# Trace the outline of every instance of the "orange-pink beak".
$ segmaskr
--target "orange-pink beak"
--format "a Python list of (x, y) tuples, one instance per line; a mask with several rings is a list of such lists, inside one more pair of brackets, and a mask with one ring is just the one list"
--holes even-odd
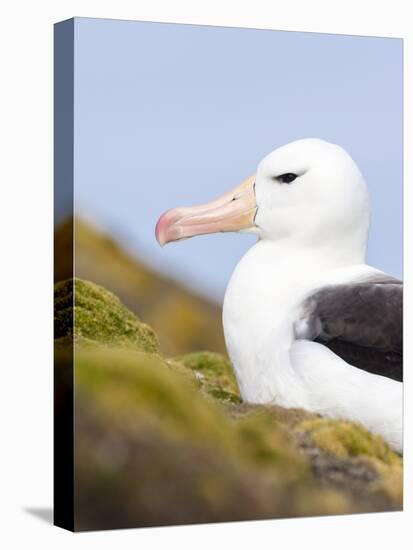
[(254, 226), (254, 219), (257, 208), (254, 189), (255, 174), (245, 180), (238, 186), (219, 198), (207, 204), (191, 207), (176, 208), (166, 211), (159, 219), (156, 225), (155, 233), (158, 243), (162, 246), (167, 243), (199, 235), (220, 232), (240, 231)]

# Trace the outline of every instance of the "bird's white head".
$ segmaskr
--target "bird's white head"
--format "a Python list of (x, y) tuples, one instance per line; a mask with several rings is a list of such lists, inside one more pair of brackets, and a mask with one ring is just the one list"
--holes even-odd
[(289, 239), (307, 246), (313, 243), (334, 240), (338, 247), (343, 239), (349, 243), (354, 242), (365, 248), (369, 221), (367, 189), (358, 167), (345, 150), (337, 145), (318, 139), (302, 139), (283, 146), (268, 154), (259, 164), (255, 173), (229, 192), (213, 202), (199, 206), (173, 209), (168, 211), (159, 218), (156, 228), (157, 241), (161, 244), (203, 234), (225, 231), (239, 231), (255, 233), (260, 239), (274, 241)]

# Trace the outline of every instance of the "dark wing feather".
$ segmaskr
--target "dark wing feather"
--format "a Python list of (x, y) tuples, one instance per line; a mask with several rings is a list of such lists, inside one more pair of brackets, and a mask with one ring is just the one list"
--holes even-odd
[(403, 283), (390, 277), (376, 277), (363, 282), (328, 286), (319, 290), (309, 297), (305, 303), (305, 308), (310, 338), (325, 345), (350, 364), (367, 371), (401, 381), (402, 371), (403, 321), (402, 317), (403, 299)]

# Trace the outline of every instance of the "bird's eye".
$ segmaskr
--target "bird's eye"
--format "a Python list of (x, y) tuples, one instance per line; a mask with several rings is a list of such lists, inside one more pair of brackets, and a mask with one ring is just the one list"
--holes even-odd
[(283, 174), (274, 178), (275, 179), (281, 183), (286, 183), (288, 184), (294, 181), (298, 176), (297, 174), (291, 173), (286, 173), (284, 174)]

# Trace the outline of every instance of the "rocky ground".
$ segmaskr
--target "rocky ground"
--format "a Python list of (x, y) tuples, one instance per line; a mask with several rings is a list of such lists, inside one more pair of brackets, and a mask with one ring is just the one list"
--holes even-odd
[(162, 356), (156, 333), (132, 313), (112, 294), (96, 284), (78, 279), (57, 283), (55, 290), (56, 377), (64, 376), (72, 362), (71, 341), (75, 343), (74, 363), (75, 397), (75, 490), (76, 530), (162, 525), (398, 510), (402, 509), (402, 458), (390, 450), (384, 441), (357, 425), (343, 421), (326, 419), (301, 410), (269, 406), (255, 406), (242, 403), (229, 361), (224, 355), (203, 351), (172, 357)]

